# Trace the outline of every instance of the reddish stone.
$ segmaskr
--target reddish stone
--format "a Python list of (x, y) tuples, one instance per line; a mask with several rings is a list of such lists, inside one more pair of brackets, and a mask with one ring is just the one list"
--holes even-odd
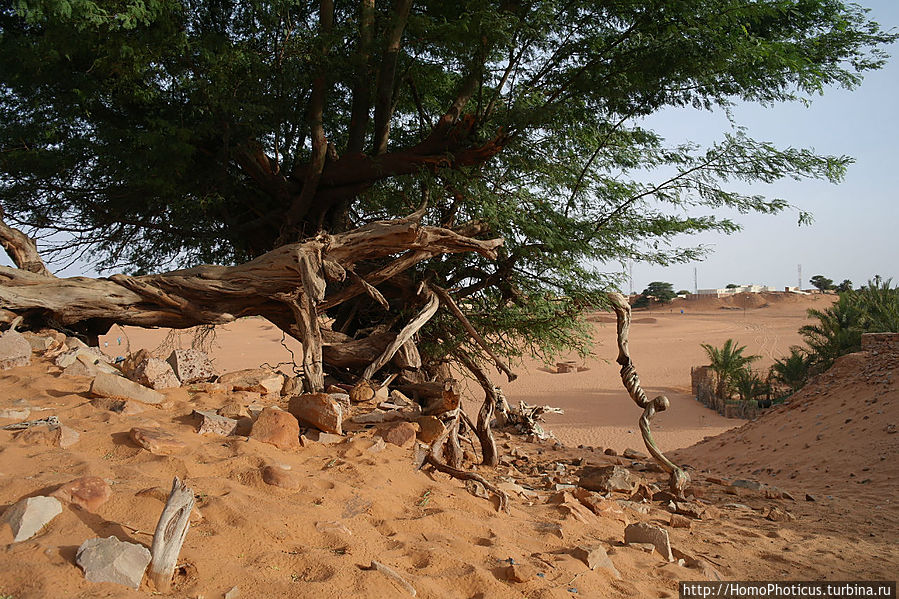
[(301, 447), (299, 439), (299, 423), (295, 417), (289, 413), (274, 407), (267, 407), (261, 411), (252, 428), (250, 436), (258, 441), (271, 444), (281, 449), (297, 449)]
[(156, 455), (172, 455), (186, 449), (185, 443), (176, 439), (173, 435), (157, 427), (151, 428), (135, 427), (130, 430), (130, 438), (139, 446)]
[(410, 446), (415, 442), (418, 430), (417, 424), (409, 422), (398, 422), (382, 430), (381, 434), (386, 442), (402, 447)]
[(50, 495), (67, 503), (76, 505), (89, 512), (94, 512), (112, 496), (112, 490), (103, 478), (93, 476), (86, 476), (64, 484)]

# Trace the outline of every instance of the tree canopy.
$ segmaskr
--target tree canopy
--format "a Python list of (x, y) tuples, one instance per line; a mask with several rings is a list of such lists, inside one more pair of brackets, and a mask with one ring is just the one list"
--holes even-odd
[[(664, 264), (695, 259), (702, 250), (668, 245), (675, 235), (711, 230), (734, 232), (739, 225), (717, 215), (721, 207), (776, 214), (789, 206), (784, 200), (729, 191), (732, 181), (771, 181), (785, 177), (839, 180), (851, 159), (757, 141), (740, 129), (707, 148), (671, 144), (641, 125), (641, 118), (668, 107), (725, 108), (738, 101), (769, 103), (807, 100), (831, 85), (851, 88), (886, 59), (882, 49), (896, 38), (868, 19), (865, 9), (837, 0), (736, 0), (488, 1), (260, 1), (147, 0), (131, 2), (63, 0), (1, 0), (0, 5), (0, 188), (7, 221), (33, 234), (58, 260), (85, 258), (104, 268), (142, 274), (172, 265), (237, 264), (322, 231), (343, 232), (376, 219), (403, 216), (426, 204), (424, 223), (454, 228), (475, 222), (474, 234), (506, 240), (495, 260), (472, 252), (435, 257), (416, 266), (403, 286), (427, 279), (447, 288), (493, 345), (508, 353), (575, 346), (586, 339), (575, 314), (617, 280), (595, 266), (630, 259)], [(455, 320), (437, 317), (427, 329), (434, 353), (448, 352), (466, 336)], [(389, 323), (409, 306), (399, 303), (386, 314), (361, 304), (348, 321), (348, 333)]]

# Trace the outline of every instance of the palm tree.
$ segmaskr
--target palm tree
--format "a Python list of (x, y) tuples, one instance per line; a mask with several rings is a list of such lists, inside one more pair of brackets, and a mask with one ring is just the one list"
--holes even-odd
[(720, 349), (714, 347), (708, 344), (701, 344), (709, 357), (711, 368), (717, 375), (716, 395), (720, 398), (724, 398), (729, 395), (733, 380), (737, 373), (762, 357), (757, 355), (742, 355), (747, 346), (738, 346), (732, 339), (728, 339)]
[(771, 374), (773, 379), (786, 385), (794, 392), (801, 388), (807, 381), (809, 375), (809, 371), (814, 357), (799, 347), (793, 346), (790, 355), (782, 359), (776, 359), (775, 364), (771, 366)]
[(752, 400), (764, 394), (768, 391), (768, 385), (756, 372), (747, 367), (737, 371), (732, 378), (733, 385), (742, 401), (747, 401)]

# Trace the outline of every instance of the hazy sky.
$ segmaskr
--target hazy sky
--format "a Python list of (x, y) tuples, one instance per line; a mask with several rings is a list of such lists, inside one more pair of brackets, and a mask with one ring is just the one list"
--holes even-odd
[[(877, 274), (899, 281), (899, 117), (899, 57), (892, 57), (884, 69), (869, 74), (857, 90), (828, 89), (808, 107), (796, 103), (766, 108), (745, 104), (734, 109), (735, 124), (747, 127), (750, 137), (773, 142), (780, 147), (810, 147), (823, 154), (849, 155), (855, 158), (842, 185), (811, 181), (790, 181), (735, 189), (783, 199), (814, 215), (814, 223), (799, 228), (797, 212), (789, 212), (774, 216), (734, 214), (732, 218), (745, 227), (734, 235), (707, 234), (681, 238), (678, 245), (707, 245), (714, 250), (704, 261), (665, 268), (638, 263), (633, 265), (633, 289), (640, 292), (651, 281), (668, 281), (678, 289), (693, 289), (693, 270), (697, 267), (699, 288), (722, 287), (729, 283), (783, 286), (797, 284), (797, 265), (801, 264), (804, 288), (812, 275), (822, 274), (839, 282), (846, 278), (858, 285)], [(733, 126), (723, 115), (684, 109), (661, 112), (645, 123), (674, 143), (689, 141), (705, 144), (717, 141)], [(899, 0), (863, 0), (859, 3), (872, 9), (871, 16), (887, 30), (899, 27)], [(58, 274), (65, 276), (96, 273), (82, 264)], [(0, 263), (10, 265), (7, 256), (0, 250)], [(889, 50), (899, 56), (899, 43)]]
[[(633, 287), (640, 292), (651, 281), (670, 281), (676, 289), (693, 289), (694, 266), (698, 273), (698, 288), (722, 287), (729, 283), (745, 284), (752, 283), (777, 286), (796, 285), (798, 265), (802, 265), (803, 287), (810, 287), (808, 278), (820, 273), (839, 282), (847, 278), (860, 285), (876, 274), (899, 281), (899, 98), (899, 43), (888, 49), (892, 55), (885, 68), (868, 74), (856, 90), (828, 89), (808, 107), (796, 103), (766, 108), (755, 105), (741, 105), (734, 110), (735, 123), (747, 127), (750, 137), (773, 142), (780, 147), (810, 147), (822, 154), (849, 155), (856, 160), (839, 186), (817, 181), (785, 182), (734, 188), (771, 197), (780, 197), (814, 215), (814, 223), (798, 227), (798, 214), (789, 211), (775, 216), (734, 214), (733, 219), (745, 227), (734, 235), (710, 234), (682, 237), (683, 244), (701, 244), (713, 247), (713, 252), (702, 262), (667, 267), (633, 264)], [(723, 114), (711, 114), (691, 109), (666, 110), (645, 123), (672, 142), (694, 141), (708, 145), (732, 127)], [(899, 0), (864, 0), (858, 3), (872, 9), (870, 16), (888, 30), (899, 27)]]

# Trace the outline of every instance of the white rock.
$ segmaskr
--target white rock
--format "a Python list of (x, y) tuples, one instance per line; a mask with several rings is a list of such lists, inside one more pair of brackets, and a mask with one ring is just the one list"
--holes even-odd
[(47, 524), (62, 512), (62, 505), (55, 497), (37, 496), (23, 499), (9, 507), (3, 514), (2, 521), (9, 523), (14, 535), (14, 542), (24, 541), (34, 536)]
[(117, 537), (112, 536), (107, 538), (94, 538), (86, 540), (79, 548), (76, 555), (76, 563), (84, 570), (85, 579), (91, 582), (111, 582), (138, 589), (145, 571), (151, 559), (151, 555), (148, 549), (142, 545), (120, 541)]
[(165, 396), (157, 391), (142, 386), (121, 376), (101, 372), (95, 378), (90, 387), (90, 393), (96, 396), (120, 399), (131, 399), (147, 404), (159, 404), (164, 400)]
[(31, 361), (32, 348), (26, 338), (19, 332), (12, 330), (8, 330), (0, 336), (0, 370), (5, 370), (10, 368), (29, 365)]

